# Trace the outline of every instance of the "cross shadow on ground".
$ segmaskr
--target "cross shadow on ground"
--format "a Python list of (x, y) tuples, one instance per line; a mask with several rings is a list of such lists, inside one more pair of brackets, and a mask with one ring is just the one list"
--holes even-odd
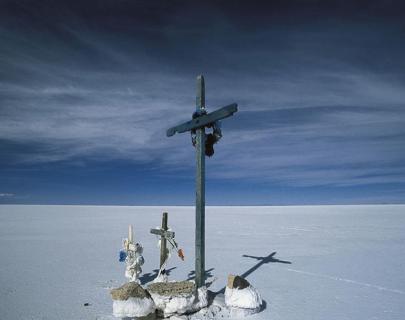
[[(240, 276), (244, 278), (248, 277), (248, 276), (262, 266), (263, 264), (274, 263), (291, 264), (292, 262), (275, 258), (276, 252), (273, 252), (267, 256), (263, 257), (260, 257), (248, 255), (242, 255), (242, 257), (252, 258), (253, 259), (258, 260), (258, 263), (246, 271), (242, 274)], [(222, 289), (215, 293), (217, 294), (224, 293), (225, 291), (225, 287), (222, 288)]]
[[(157, 277), (159, 270), (160, 269), (155, 269), (151, 272), (153, 273), (146, 273), (142, 275), (139, 279), (142, 285), (143, 285), (152, 281)], [(176, 267), (172, 267), (174, 268), (166, 269), (165, 271), (168, 276), (169, 276), (171, 271), (172, 271), (177, 268)]]
[[(205, 280), (206, 280), (213, 277), (212, 272), (214, 269), (215, 268), (211, 268), (205, 271)], [(195, 271), (193, 270), (189, 272), (188, 275), (187, 281), (189, 281), (195, 279)]]
[(289, 261), (282, 260), (275, 258), (274, 257), (276, 253), (277, 252), (274, 252), (265, 257), (259, 257), (247, 255), (242, 255), (242, 257), (246, 257), (258, 260), (259, 262), (251, 268), (242, 274), (241, 277), (245, 278), (255, 271), (261, 266), (264, 264), (271, 263), (276, 263), (291, 264), (291, 262)]

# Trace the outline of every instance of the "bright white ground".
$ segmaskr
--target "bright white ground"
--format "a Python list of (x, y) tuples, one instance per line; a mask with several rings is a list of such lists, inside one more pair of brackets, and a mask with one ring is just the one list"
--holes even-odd
[[(405, 206), (386, 206), (230, 207), (207, 207), (206, 222), (206, 267), (211, 275), (219, 278), (210, 289), (216, 291), (225, 286), (227, 274), (249, 273), (247, 278), (259, 291), (267, 304), (266, 309), (250, 319), (298, 320), (333, 319), (405, 319)], [(194, 267), (194, 212), (192, 207), (98, 207), (76, 206), (15, 206), (1, 205), (0, 210), (0, 318), (4, 320), (13, 319), (110, 319), (112, 307), (108, 289), (124, 281), (124, 265), (118, 262), (118, 252), (129, 223), (134, 224), (135, 238), (143, 244), (145, 261), (143, 281), (158, 265), (159, 254), (155, 237), (149, 233), (150, 228), (160, 225), (161, 211), (169, 211), (169, 223), (176, 233), (176, 240), (185, 251), (186, 259), (184, 263), (173, 255), (169, 264), (171, 279), (186, 279)], [(243, 256), (269, 257), (260, 265), (258, 259)], [(292, 263), (280, 263), (277, 259)], [(87, 308), (83, 303), (91, 303)]]

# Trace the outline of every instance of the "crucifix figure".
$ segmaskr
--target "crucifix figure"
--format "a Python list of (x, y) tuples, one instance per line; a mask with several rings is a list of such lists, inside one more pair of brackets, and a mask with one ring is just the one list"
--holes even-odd
[[(205, 85), (203, 76), (201, 74), (197, 79), (196, 111), (192, 114), (192, 120), (171, 128), (167, 130), (167, 137), (173, 136), (176, 133), (181, 133), (190, 131), (192, 135), (192, 142), (196, 149), (196, 223), (195, 246), (195, 271), (196, 277), (195, 279), (197, 288), (204, 286), (205, 282), (205, 155), (212, 156), (214, 152), (213, 146), (222, 136), (219, 120), (232, 116), (237, 110), (237, 104), (235, 103), (229, 105), (208, 114), (205, 107)], [(213, 132), (209, 134), (206, 134), (205, 128), (212, 128)]]

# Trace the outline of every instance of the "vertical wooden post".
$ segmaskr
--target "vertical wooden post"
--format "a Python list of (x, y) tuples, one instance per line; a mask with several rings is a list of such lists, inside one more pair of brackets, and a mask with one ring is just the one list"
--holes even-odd
[[(160, 261), (160, 269), (165, 262), (167, 258), (167, 245), (166, 238), (163, 236), (161, 236), (161, 242)], [(161, 225), (162, 230), (167, 231), (168, 229), (168, 214), (167, 212), (163, 212), (162, 221), (162, 227)]]
[[(205, 127), (210, 128), (214, 128), (218, 121), (232, 116), (237, 110), (237, 104), (235, 103), (229, 105), (208, 114), (205, 109), (205, 87), (204, 78), (201, 74), (197, 79), (196, 111), (192, 116), (192, 120), (170, 128), (166, 131), (166, 135), (169, 137), (175, 134), (190, 131), (192, 135), (195, 133), (196, 161), (196, 214), (195, 253), (195, 269), (196, 277), (195, 281), (197, 289), (205, 285), (205, 141), (206, 143)], [(153, 230), (151, 230), (152, 233), (159, 234)], [(194, 136), (192, 136), (192, 140), (194, 145)], [(218, 129), (216, 133), (219, 133)]]
[[(204, 286), (205, 282), (205, 128), (203, 127), (196, 130), (196, 229), (195, 236), (196, 234), (195, 243), (195, 273), (196, 277), (195, 279), (197, 288)], [(197, 112), (204, 112), (205, 108), (205, 90), (204, 79), (201, 75), (197, 77), (197, 86), (196, 109)]]
[(197, 85), (196, 104), (196, 111), (199, 112), (204, 111), (205, 109), (205, 81), (203, 76), (201, 75), (200, 74), (197, 78)]

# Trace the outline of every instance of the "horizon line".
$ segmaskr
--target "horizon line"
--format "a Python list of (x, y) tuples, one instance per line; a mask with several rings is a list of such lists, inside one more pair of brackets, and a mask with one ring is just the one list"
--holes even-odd
[[(312, 206), (400, 206), (405, 205), (405, 203), (360, 203), (356, 204), (276, 204), (254, 205), (207, 205), (204, 207), (289, 207)], [(102, 204), (29, 204), (7, 203), (0, 204), (0, 206), (66, 206), (89, 207), (195, 207), (195, 205), (134, 205), (136, 204), (130, 205)]]

